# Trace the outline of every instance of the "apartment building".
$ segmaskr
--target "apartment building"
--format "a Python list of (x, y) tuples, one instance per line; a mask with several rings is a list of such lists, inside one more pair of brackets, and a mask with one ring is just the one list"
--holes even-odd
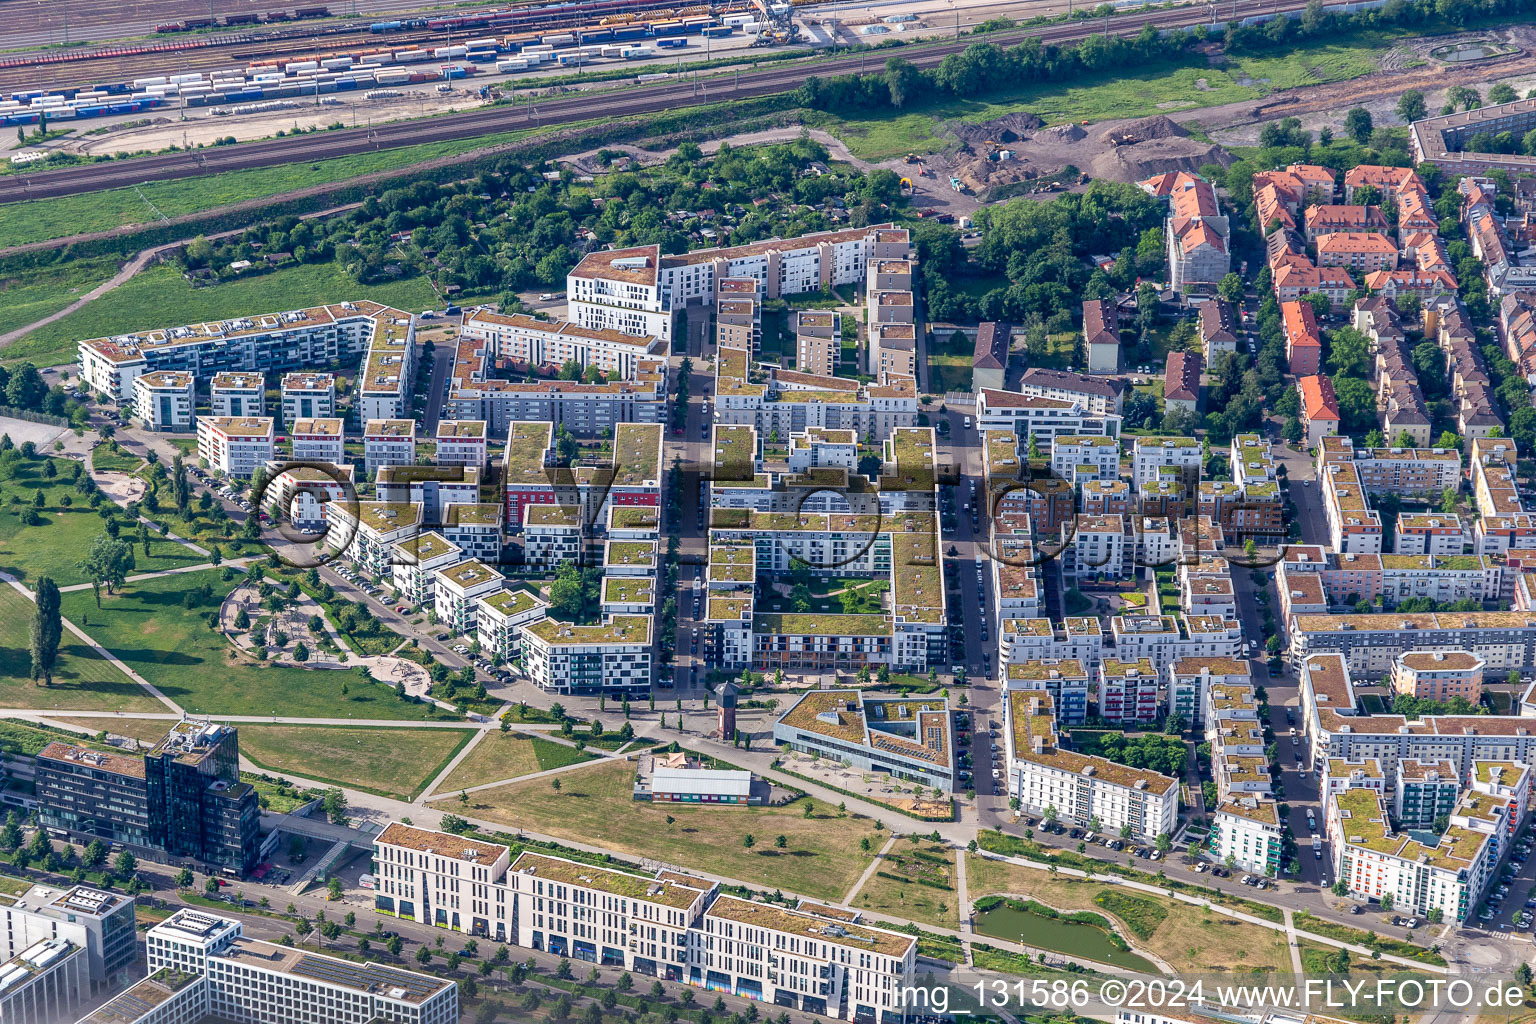
[(951, 794), (956, 788), (955, 746), (948, 704), (944, 698), (904, 699), (881, 699), (865, 696), (854, 690), (815, 690), (807, 692), (774, 724), (774, 744), (786, 744), (793, 750), (851, 762), (857, 770), (882, 773)]
[(1167, 690), (1166, 710), (1171, 715), (1178, 714), (1188, 728), (1204, 728), (1213, 720), (1209, 708), (1214, 686), (1230, 693), (1235, 688), (1249, 686), (1251, 678), (1248, 662), (1242, 659), (1206, 657), (1179, 657), (1169, 665), (1166, 672)]
[(806, 1012), (852, 1021), (900, 1022), (909, 1011), (902, 992), (915, 981), (917, 940), (909, 935), (861, 924), (856, 912), (803, 903), (795, 910), (721, 894), (705, 912), (701, 923), (696, 966), (690, 965), (689, 983)]
[(1121, 345), (1118, 309), (1113, 299), (1093, 299), (1082, 302), (1083, 332), (1088, 374), (1119, 374), (1121, 361)]
[(1300, 397), (1300, 417), (1306, 442), (1309, 447), (1319, 445), (1324, 438), (1337, 434), (1340, 430), (1341, 418), (1339, 405), (1330, 379), (1324, 375), (1312, 375), (1299, 378), (1297, 386)]
[(421, 505), (425, 523), (442, 524), (447, 508), (456, 505), (475, 505), (480, 497), (482, 472), (478, 467), (466, 466), (404, 465), (380, 465), (375, 472), (375, 496), (378, 501), (395, 504), (413, 503)]
[(1447, 761), (1429, 761), (1405, 758), (1398, 761), (1394, 778), (1393, 795), (1393, 819), (1401, 829), (1430, 829), (1441, 814), (1449, 816), (1455, 809), (1462, 786), (1453, 765)]
[(1090, 690), (1094, 682), (1080, 660), (1073, 659), (1043, 659), (1004, 664), (1003, 685), (1005, 690), (1020, 690), (1043, 691), (1051, 697), (1058, 723), (1066, 726), (1079, 725), (1086, 721)]
[(1394, 694), (1439, 701), (1460, 697), (1474, 704), (1479, 701), (1482, 693), (1484, 661), (1475, 655), (1464, 651), (1407, 651), (1395, 658), (1389, 679)]
[(897, 430), (917, 424), (918, 398), (914, 379), (893, 375), (886, 382), (866, 384), (847, 378), (784, 370), (770, 364), (754, 365), (747, 350), (721, 347), (718, 353), (714, 396), (716, 423), (750, 425), (765, 437), (776, 432), (782, 437), (816, 428), (853, 430), (859, 438), (871, 434), (878, 443)]
[(477, 598), (475, 617), (476, 637), (482, 648), (490, 657), (510, 661), (520, 656), (522, 629), (547, 615), (547, 605), (525, 590), (499, 590)]
[(1334, 311), (1342, 310), (1357, 287), (1348, 270), (1341, 267), (1316, 267), (1305, 256), (1291, 258), (1274, 270), (1274, 287), (1277, 300), (1282, 303), (1297, 301), (1311, 294), (1321, 294), (1327, 297)]
[(211, 872), (226, 870), (242, 876), (255, 866), (259, 836), (256, 792), (238, 777), (238, 742), (235, 728), (196, 720), (182, 720), (144, 756), (106, 752), (53, 741), (36, 756), (36, 787), (42, 824), (85, 842), (95, 839), (128, 847), (147, 859), (165, 863), (194, 860)]
[[(1086, 414), (1100, 418), (1119, 417), (1123, 412), (1124, 394), (1127, 386), (1124, 381), (1038, 367), (1032, 367), (1025, 371), (1020, 384), (1020, 395), (1051, 399), (1080, 405)], [(1100, 431), (1084, 431), (1084, 433), (1096, 433)]]
[(1128, 827), (1136, 841), (1154, 841), (1160, 834), (1172, 834), (1177, 821), (1178, 781), (1154, 772), (1126, 767), (1104, 759), (1063, 749), (1057, 737), (1054, 701), (1044, 690), (1008, 690), (1004, 704), (1005, 718), (1007, 792), (1033, 813), (1083, 826), (1096, 818), (1106, 834), (1115, 834)]
[(449, 631), (462, 636), (473, 636), (476, 631), (476, 615), (479, 600), (501, 589), (505, 582), (505, 577), (494, 569), (478, 561), (471, 560), (433, 570), (433, 591), (437, 618)]
[[(120, 405), (130, 399), (133, 378), (157, 370), (186, 371), (200, 381), (227, 372), (265, 373), (307, 369), (336, 364), (363, 354), (367, 356), (359, 382), (364, 394), (401, 403), (408, 394), (414, 359), (414, 321), (409, 313), (369, 301), (360, 301), (85, 340), (78, 345), (82, 379), (92, 388)], [(234, 416), (260, 415), (243, 409), (223, 414)], [(375, 380), (369, 376), (369, 368), (382, 371)], [(392, 372), (396, 379), (391, 385), (385, 380)]]
[(397, 599), (408, 605), (432, 608), (436, 605), (435, 574), (437, 570), (455, 565), (464, 561), (463, 551), (436, 532), (416, 532), (395, 544), (391, 559), (391, 580)]
[(1351, 463), (1336, 462), (1325, 467), (1326, 471), (1320, 476), (1325, 513), (1330, 533), (1330, 549), (1343, 553), (1381, 554), (1383, 531), (1379, 514), (1368, 506), (1359, 474)]
[(1065, 569), (1079, 580), (1123, 578), (1134, 571), (1134, 563), (1126, 557), (1127, 525), (1122, 515), (1081, 515), (1071, 526), (1062, 526), (1063, 542), (1071, 541), (1066, 550), (1070, 557)]
[(199, 416), (197, 420), (198, 457), (213, 471), (229, 477), (250, 478), (258, 468), (266, 466), (274, 458), (274, 420), (269, 417), (248, 417), (236, 418)]
[(1438, 513), (1434, 514), (1403, 514), (1399, 516), (1394, 531), (1394, 551), (1402, 555), (1458, 555), (1464, 552), (1467, 541), (1467, 536), (1459, 516), (1455, 514)]
[(295, 462), (318, 462), (338, 466), (346, 464), (343, 420), (339, 418), (288, 419), (292, 457)]
[(133, 413), (147, 429), (158, 431), (170, 431), (187, 430), (192, 426), (195, 403), (193, 373), (167, 370), (145, 373), (135, 378), (132, 383)]
[(1114, 658), (1104, 658), (1099, 665), (1096, 695), (1099, 716), (1107, 721), (1120, 724), (1135, 723), (1143, 724), (1155, 721), (1160, 717), (1159, 677), (1150, 660), (1144, 658), (1133, 661), (1124, 661)]
[(1063, 435), (1055, 438), (1051, 446), (1051, 469), (1062, 478), (1076, 485), (1095, 480), (1114, 481), (1119, 478), (1120, 444), (1118, 438), (1104, 435)]
[(367, 477), (372, 480), (381, 466), (410, 466), (416, 463), (416, 422), (411, 418), (378, 418), (366, 420), (363, 433), (364, 457), (364, 470)]
[(1029, 618), (1003, 619), (999, 624), (999, 664), (1012, 664), (1043, 660), (1078, 661), (1089, 673), (1096, 673), (1105, 647), (1100, 621), (1097, 617), (1069, 617), (1057, 624), (1048, 618)]
[(649, 692), (652, 679), (652, 615), (612, 616), (593, 625), (576, 625), (547, 617), (521, 629), (521, 644), (525, 670), (535, 684), (552, 694), (606, 694), (612, 697), (643, 696)]
[(328, 467), (306, 466), (284, 466), (279, 463), (268, 466), (268, 471), (275, 473), (264, 495), (264, 508), (272, 518), (280, 522), (286, 520), (303, 529), (321, 531), (326, 523), (325, 509), (331, 502), (343, 502), (356, 491), (353, 483), (354, 467), (349, 464)]
[(234, 417), (264, 416), (266, 412), (265, 405), (265, 375), (258, 372), (229, 371), (214, 374), (210, 380), (211, 414), (215, 416)]
[(1175, 660), (1190, 657), (1231, 658), (1240, 655), (1243, 643), (1242, 631), (1238, 621), (1214, 616), (1190, 615), (1182, 617), (1140, 614), (1113, 616), (1110, 623), (1115, 656), (1122, 661), (1150, 660), (1157, 674), (1162, 675)]
[(419, 505), (366, 501), (354, 503), (336, 503), (327, 507), (327, 518), (331, 525), (325, 536), (326, 545), (358, 568), (362, 572), (376, 578), (392, 578), (397, 546), (412, 540), (422, 533), (422, 511)]
[(1227, 216), (1221, 214), (1214, 189), (1202, 177), (1174, 170), (1137, 183), (1143, 190), (1168, 202), (1168, 216), (1165, 224), (1171, 287), (1180, 293), (1197, 292), (1210, 293), (1230, 269), (1230, 229)]
[(1174, 480), (1191, 489), (1198, 483), (1202, 461), (1202, 449), (1198, 438), (1178, 436), (1137, 436), (1132, 439), (1131, 456), (1132, 483), (1138, 490), (1148, 483)]
[(333, 374), (321, 372), (295, 372), (283, 375), (280, 384), (280, 395), (284, 424), (290, 426), (300, 420), (335, 417), (337, 408), (336, 396), (337, 392), (336, 379)]
[(716, 344), (720, 347), (736, 348), (749, 352), (755, 357), (760, 354), (762, 332), (761, 315), (762, 309), (759, 282), (753, 278), (729, 278), (717, 284), (716, 321)]
[(984, 388), (999, 390), (1005, 386), (1007, 368), (1010, 356), (1013, 325), (1002, 321), (985, 321), (978, 326), (973, 354), (973, 386), (978, 391)]
[(1303, 659), (1315, 654), (1336, 654), (1346, 657), (1351, 673), (1379, 679), (1388, 675), (1397, 656), (1409, 650), (1468, 651), (1484, 659), (1486, 671), (1502, 675), (1513, 669), (1527, 672), (1536, 665), (1536, 616), (1524, 611), (1496, 612), (1382, 613), (1341, 616), (1294, 616), (1291, 624), (1292, 658)]
[(525, 314), (506, 315), (486, 310), (476, 310), (465, 315), (463, 322), (463, 337), (491, 344), (494, 358), (511, 363), (514, 367), (552, 375), (568, 362), (574, 362), (584, 369), (592, 367), (609, 375), (610, 379), (628, 379), (636, 376), (640, 363), (666, 355), (665, 335), (628, 332), (614, 328), (603, 328), (557, 320), (545, 320)]
[(498, 503), (448, 503), (442, 509), (442, 520), (438, 529), (445, 539), (462, 550), (465, 557), (477, 559), (488, 564), (500, 564), (503, 552), (502, 509)]
[(576, 436), (594, 438), (624, 422), (661, 422), (667, 414), (667, 365), (662, 357), (637, 359), (635, 372), (627, 377), (609, 373), (607, 382), (591, 383), (572, 380), (528, 380), (493, 379), (490, 375), (497, 365), (492, 342), (466, 337), (460, 340), (442, 416), (453, 421), (484, 420), (489, 434), (502, 436), (514, 421), (536, 421), (560, 424)]
[(1396, 242), (1388, 235), (1375, 232), (1335, 231), (1316, 235), (1316, 248), (1319, 267), (1345, 267), (1356, 277), (1367, 277), (1375, 273), (1397, 269), (1399, 252)]
[(1199, 304), (1199, 324), (1202, 352), (1206, 363), (1213, 366), (1219, 357), (1237, 352), (1238, 346), (1238, 334), (1239, 324), (1231, 303), (1222, 298), (1214, 297)]

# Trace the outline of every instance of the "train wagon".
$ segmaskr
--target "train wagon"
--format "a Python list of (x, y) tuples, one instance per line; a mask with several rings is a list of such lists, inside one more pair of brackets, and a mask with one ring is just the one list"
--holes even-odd
[(294, 17), (299, 19), (310, 18), (318, 18), (329, 17), (331, 13), (327, 7), (321, 6), (315, 7), (304, 7), (295, 9), (294, 13)]
[(383, 33), (400, 31), (404, 31), (405, 27), (403, 21), (373, 22), (369, 28), (370, 32), (375, 33)]
[(260, 16), (256, 14), (252, 13), (250, 14), (238, 14), (225, 16), (222, 20), (225, 27), (230, 27), (239, 25), (260, 24)]
[(543, 45), (555, 47), (567, 47), (575, 45), (576, 41), (574, 34), (568, 33), (552, 33), (543, 35), (541, 41)]
[(667, 38), (658, 38), (655, 42), (656, 47), (665, 49), (682, 48), (687, 47), (688, 41), (682, 37), (669, 37)]
[(611, 28), (603, 27), (583, 28), (579, 30), (580, 39), (583, 45), (595, 42), (604, 42), (613, 40), (613, 33)]

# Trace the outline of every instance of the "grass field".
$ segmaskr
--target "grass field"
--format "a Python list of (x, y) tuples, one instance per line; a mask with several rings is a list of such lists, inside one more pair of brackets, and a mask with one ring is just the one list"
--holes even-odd
[(0, 706), (14, 708), (136, 712), (166, 710), (164, 706), (109, 662), (66, 630), (60, 648), (52, 686), (44, 687), (34, 684), (30, 678), (29, 628), (34, 612), (33, 603), (10, 586), (0, 585)]
[(1176, 118), (1180, 111), (1258, 98), (1283, 88), (1353, 79), (1374, 71), (1394, 43), (1387, 35), (1356, 37), (1347, 45), (1324, 44), (1296, 47), (1283, 56), (1238, 56), (1225, 68), (1183, 66), (1164, 63), (1134, 69), (1117, 68), (1102, 75), (1078, 78), (1073, 84), (1041, 83), (991, 93), (984, 99), (944, 99), (910, 104), (901, 112), (883, 112), (866, 118), (830, 118), (829, 129), (839, 136), (856, 156), (869, 160), (885, 160), (910, 152), (935, 152), (942, 148), (941, 125), (947, 121), (984, 122), (1024, 108), (1052, 124), (1070, 121), (1098, 121), (1163, 113)]
[[(365, 684), (355, 672), (310, 670), (231, 659), (225, 637), (207, 626), (203, 617), (217, 607), (213, 603), (190, 610), (182, 607), (182, 594), (207, 582), (220, 602), (236, 582), (222, 580), (219, 571), (213, 570), (131, 583), (124, 592), (102, 596), (103, 609), (97, 610), (90, 589), (63, 594), (63, 615), (84, 626), (90, 634), (190, 713), (411, 720), (452, 720), (434, 705), (401, 701), (383, 684)], [(349, 696), (341, 695), (342, 684), (349, 686)]]
[[(168, 720), (126, 717), (106, 719), (98, 718), (72, 718), (64, 716), (52, 716), (52, 720), (95, 733), (105, 731), (116, 735), (125, 736), (147, 743), (154, 743), (164, 737), (174, 723)], [(169, 711), (163, 705), (156, 702), (158, 710)]]
[(483, 737), (459, 764), (437, 792), (445, 794), (498, 781), (515, 779), (525, 775), (594, 759), (595, 755), (583, 753), (565, 745), (525, 734), (492, 732)]
[[(87, 507), (74, 490), (69, 475), (73, 467), (69, 459), (51, 459), (58, 473), (52, 480), (43, 476), (43, 456), (20, 463), (16, 474), (0, 485), (6, 504), (0, 504), (0, 568), (29, 584), (41, 575), (51, 576), (60, 587), (89, 582), (76, 565), (104, 529), (102, 519)], [(205, 560), (187, 547), (166, 540), (151, 544), (152, 555), (146, 559), (141, 548), (135, 549), (136, 572), (149, 572), (195, 564)], [(25, 526), (21, 520), (39, 489), (44, 493), (44, 506), (37, 510), (42, 521), (36, 526)], [(68, 510), (60, 504), (66, 495), (76, 505)], [(11, 495), (22, 499), (25, 504), (9, 505)]]
[[(841, 820), (833, 808), (816, 805), (812, 818), (804, 817), (804, 799), (783, 807), (688, 807), (635, 802), (632, 798), (634, 763), (610, 760), (560, 775), (561, 789), (556, 792), (550, 779), (528, 780), (471, 794), (476, 817), (565, 839), (601, 843), (605, 848), (825, 899), (841, 901), (873, 857), (860, 849), (860, 840), (868, 837), (876, 850), (887, 836), (874, 830), (871, 822), (851, 816)], [(786, 850), (775, 849), (775, 836), (786, 836)], [(755, 838), (752, 849), (744, 848), (745, 835)]]
[(300, 776), (322, 783), (356, 789), (402, 800), (413, 800), (473, 734), (469, 729), (379, 728), (344, 726), (246, 725), (239, 726), (241, 753), (264, 770)]
[(285, 268), (268, 273), (202, 288), (192, 288), (172, 264), (151, 266), (119, 287), (70, 314), (0, 350), (0, 359), (7, 363), (27, 359), (42, 367), (73, 361), (79, 340), (120, 333), (299, 308), (361, 297), (412, 310), (433, 306), (436, 300), (430, 284), (421, 276), (379, 285), (358, 285), (339, 265), (329, 262)]
[(882, 858), (876, 874), (872, 875), (855, 896), (853, 906), (944, 928), (957, 929), (959, 896), (955, 889), (955, 850), (943, 844), (928, 842), (911, 843), (908, 839), (901, 839)]
[(122, 225), (159, 221), (156, 210), (168, 218), (217, 208), (231, 204), (403, 167), (502, 143), (537, 133), (538, 129), (481, 136), (477, 138), (425, 144), (320, 161), (221, 173), (198, 178), (145, 183), (137, 187), (14, 204), (7, 208), (7, 216), (0, 224), (0, 247), (23, 244), (82, 233), (109, 230)]
[[(1111, 916), (1137, 947), (1154, 953), (1177, 971), (1246, 971), (1264, 968), (1290, 971), (1289, 953), (1283, 932), (1239, 921), (1198, 907), (1148, 894), (1123, 892), (1099, 882), (1053, 877), (1046, 871), (969, 856), (966, 867), (969, 897), (973, 900), (992, 893), (1027, 896), (1062, 911), (1086, 910)], [(1097, 901), (1100, 894), (1107, 894), (1104, 902)]]
[(111, 278), (118, 270), (117, 260), (109, 257), (79, 258), (59, 265), (33, 270), (7, 278), (0, 278), (0, 335), (23, 327), (60, 310), (100, 283)]
[(114, 452), (108, 445), (102, 444), (91, 452), (91, 465), (94, 470), (104, 472), (110, 471), (133, 472), (143, 464), (143, 459), (122, 450)]

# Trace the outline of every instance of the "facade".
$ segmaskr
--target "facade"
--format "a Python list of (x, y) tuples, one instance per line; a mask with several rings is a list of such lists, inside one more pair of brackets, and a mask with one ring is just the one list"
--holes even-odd
[(1082, 305), (1084, 345), (1087, 358), (1087, 372), (1091, 374), (1116, 374), (1120, 372), (1120, 343), (1118, 308), (1112, 299), (1086, 300)]
[(215, 374), (210, 380), (211, 414), (217, 417), (259, 417), (265, 415), (265, 377), (261, 372), (230, 371)]
[(865, 772), (881, 772), (948, 793), (956, 789), (955, 747), (947, 700), (874, 699), (852, 690), (812, 690), (800, 698), (774, 725), (774, 742), (804, 753), (814, 753), (848, 763)]
[(1150, 660), (1144, 658), (1131, 662), (1106, 657), (1100, 664), (1096, 700), (1100, 716), (1107, 721), (1121, 724), (1154, 722), (1159, 716), (1159, 677)]
[(1003, 685), (1005, 690), (1021, 689), (1046, 692), (1052, 699), (1058, 722), (1063, 725), (1077, 725), (1086, 721), (1090, 694), (1094, 682), (1080, 660), (1072, 659), (1043, 659), (1039, 660), (1005, 663)]
[(97, 838), (138, 850), (157, 861), (195, 860), (212, 871), (225, 870), (242, 876), (255, 866), (259, 834), (259, 810), (255, 791), (238, 776), (238, 742), (235, 728), (184, 719), (143, 757), (96, 751), (59, 742), (52, 743), (37, 756), (36, 781), (42, 824), (88, 840)]
[(1063, 749), (1057, 740), (1053, 701), (1045, 691), (1019, 689), (1006, 692), (1005, 717), (1007, 792), (1034, 813), (1083, 826), (1096, 819), (1107, 834), (1116, 834), (1128, 825), (1135, 840), (1152, 841), (1162, 834), (1172, 834), (1177, 822), (1178, 780), (1153, 772), (1122, 766), (1108, 760)]
[(316, 418), (331, 418), (336, 416), (336, 380), (333, 374), (314, 372), (297, 372), (284, 375), (280, 383), (280, 393), (284, 424), (291, 428), (296, 421)]
[(482, 470), (468, 466), (382, 465), (374, 472), (376, 500), (392, 503), (415, 503), (421, 505), (425, 522), (441, 525), (445, 517), (445, 510), (454, 505), (473, 505), (479, 502)]
[(81, 886), (64, 889), (38, 884), (0, 901), (0, 959), (15, 960), (40, 944), (64, 941), (85, 951), (85, 991), (94, 993), (114, 988), (133, 973), (137, 960), (137, 939), (133, 898)]
[(419, 532), (395, 544), (391, 562), (391, 580), (397, 599), (408, 605), (435, 608), (436, 600), (436, 571), (459, 563), (464, 560), (463, 551), (436, 532)]
[[(336, 364), (363, 354), (364, 359), (357, 383), (363, 418), (404, 415), (408, 411), (415, 361), (414, 318), (408, 313), (366, 300), (80, 341), (81, 378), (106, 398), (119, 404), (130, 401), (133, 378), (157, 370), (186, 371), (200, 381), (227, 372), (265, 373), (304, 370)], [(244, 416), (261, 415), (244, 410), (222, 413), (216, 408), (214, 415)]]
[(1430, 829), (1438, 817), (1451, 814), (1455, 808), (1462, 786), (1459, 778), (1450, 762), (1403, 759), (1398, 762), (1394, 779), (1393, 806), (1393, 819), (1401, 829)]
[(75, 1018), (91, 987), (88, 956), (84, 948), (66, 939), (54, 938), (41, 941), (0, 964), (0, 1021), (22, 1024), (60, 1024)]
[(1468, 652), (1446, 651), (1410, 651), (1399, 655), (1393, 663), (1390, 679), (1392, 689), (1395, 694), (1439, 701), (1460, 697), (1476, 704), (1481, 698), (1484, 663), (1482, 659)]
[(153, 928), (146, 934), (148, 977), (83, 1020), (82, 1024), (190, 1024), (207, 1018), (263, 1024), (291, 1024), (296, 1021), (328, 1020), (341, 1024), (365, 1024), (376, 1019), (426, 1024), (454, 1024), (459, 1018), (458, 988), (453, 982), (372, 962), (358, 962), (243, 937), (240, 922), (184, 908)]
[(615, 328), (600, 328), (562, 321), (548, 321), (524, 314), (505, 315), (485, 310), (476, 310), (463, 317), (463, 336), (493, 345), (494, 357), (522, 368), (552, 374), (568, 362), (574, 362), (584, 369), (591, 367), (608, 374), (610, 379), (629, 379), (636, 375), (640, 362), (664, 355), (667, 347), (663, 340), (666, 335), (650, 333), (639, 334)]
[(343, 421), (339, 418), (288, 420), (293, 461), (302, 462), (321, 462), (339, 466), (345, 464)]
[(421, 535), (422, 511), (419, 505), (381, 502), (360, 502), (355, 505), (340, 503), (329, 506), (326, 512), (330, 527), (325, 536), (325, 543), (363, 572), (377, 579), (390, 579), (393, 575), (393, 567), (399, 557), (398, 546)]
[(484, 419), (468, 420), (440, 419), (436, 432), (436, 464), (441, 465), (457, 465), (471, 467), (483, 471), (488, 464), (488, 446), (487, 423)]
[(476, 630), (476, 613), (479, 600), (502, 588), (505, 579), (499, 572), (477, 561), (470, 560), (435, 570), (433, 586), (436, 613), (439, 621), (450, 631), (459, 635), (473, 635)]
[(1227, 217), (1221, 213), (1214, 189), (1199, 176), (1180, 171), (1170, 171), (1137, 183), (1143, 190), (1168, 201), (1168, 215), (1165, 225), (1171, 288), (1180, 293), (1209, 294), (1231, 268), (1230, 229)]
[(416, 460), (416, 422), (411, 419), (389, 418), (366, 420), (363, 435), (365, 475), (372, 480), (381, 466), (412, 466)]
[(521, 639), (524, 670), (536, 685), (551, 693), (627, 695), (642, 696), (649, 691), (652, 680), (652, 617), (648, 615), (617, 615), (598, 624), (581, 626), (545, 617), (523, 628)]
[(475, 616), (476, 636), (482, 647), (493, 659), (497, 657), (509, 661), (519, 656), (521, 649), (521, 628), (534, 622), (545, 615), (548, 606), (524, 590), (500, 590), (478, 598)]
[(149, 430), (162, 431), (188, 430), (192, 425), (194, 404), (194, 378), (192, 373), (168, 370), (146, 373), (135, 378), (132, 385), (134, 414)]
[(234, 478), (250, 478), (259, 467), (265, 467), (274, 458), (274, 423), (271, 417), (197, 417), (198, 456), (214, 471)]

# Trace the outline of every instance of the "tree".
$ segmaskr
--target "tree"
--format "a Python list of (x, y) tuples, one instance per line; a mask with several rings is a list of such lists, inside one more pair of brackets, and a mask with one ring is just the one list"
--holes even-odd
[(1512, 102), (1518, 98), (1514, 89), (1506, 83), (1497, 83), (1490, 88), (1487, 95), (1488, 101), (1493, 104), (1500, 104)]
[(1392, 909), (1394, 904), (1392, 894), (1384, 892), (1380, 898), (1381, 907), (1384, 911), (1388, 911)]
[(36, 588), (36, 599), (29, 637), (31, 653), (31, 675), (34, 682), (41, 681), (44, 686), (50, 686), (62, 633), (62, 623), (60, 609), (60, 592), (51, 577), (44, 576), (39, 578)]
[(750, 850), (755, 846), (755, 837), (750, 833), (743, 835), (742, 844), (744, 848)]
[(125, 878), (130, 878), (136, 873), (137, 861), (129, 851), (123, 850), (114, 862), (114, 872)]
[[(431, 962), (432, 958), (432, 952), (429, 946), (424, 945), (420, 947), (415, 955), (415, 959), (418, 964), (425, 966)], [(301, 924), (307, 924), (307, 922), (300, 921)]]
[(109, 595), (116, 587), (121, 586), (136, 564), (131, 548), (124, 542), (102, 533), (96, 537), (86, 555), (77, 565), (91, 582), (99, 609), (101, 588), (104, 584)]
[(1373, 122), (1370, 114), (1364, 107), (1354, 107), (1346, 113), (1344, 121), (1345, 131), (1359, 144), (1363, 146), (1369, 142), (1373, 128)]
[(177, 873), (174, 880), (176, 885), (180, 888), (184, 889), (190, 887), (194, 880), (193, 872), (189, 868), (183, 867)]
[(1418, 90), (1408, 90), (1401, 94), (1396, 109), (1396, 113), (1399, 119), (1405, 122), (1411, 122), (1426, 119), (1428, 112), (1423, 93)]
[(338, 788), (329, 788), (324, 793), (322, 800), (322, 807), (333, 824), (343, 825), (347, 824), (347, 803), (344, 793)]
[(891, 57), (886, 61), (884, 79), (892, 106), (899, 109), (922, 87), (923, 78), (918, 68), (909, 61), (898, 57)]
[(1159, 853), (1166, 855), (1171, 850), (1171, 838), (1167, 832), (1163, 832), (1158, 834), (1155, 841), (1155, 846)]
[(327, 883), (327, 895), (329, 900), (333, 902), (341, 901), (343, 894), (343, 886), (339, 878), (332, 876)]

